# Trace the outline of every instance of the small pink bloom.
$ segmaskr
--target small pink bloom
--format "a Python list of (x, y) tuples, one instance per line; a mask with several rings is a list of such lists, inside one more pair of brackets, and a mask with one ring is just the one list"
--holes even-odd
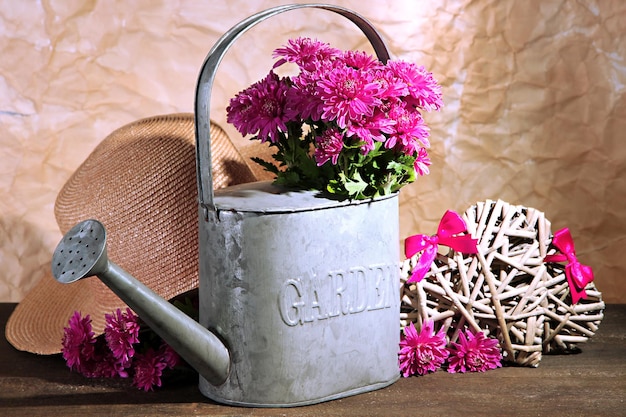
[(104, 333), (107, 344), (112, 353), (114, 358), (120, 360), (122, 364), (129, 363), (135, 352), (133, 345), (139, 342), (139, 333), (140, 327), (138, 322), (138, 318), (128, 307), (123, 314), (119, 308), (113, 315), (105, 314), (105, 326)]
[(384, 141), (384, 136), (372, 126), (362, 125), (354, 123), (350, 123), (346, 131), (346, 137), (352, 137), (356, 136), (358, 139), (358, 141), (361, 145), (361, 154), (366, 155), (375, 148), (375, 144), (374, 140), (382, 138)]
[(429, 147), (430, 143), (428, 139), (429, 131), (421, 115), (418, 111), (408, 109), (402, 105), (393, 105), (389, 112), (389, 117), (396, 122), (393, 127), (393, 132), (389, 135), (385, 145), (388, 149), (395, 148), (401, 152), (408, 155), (413, 155), (418, 152), (420, 147)]
[(81, 317), (80, 312), (75, 311), (68, 323), (68, 327), (64, 327), (64, 335), (62, 341), (62, 355), (65, 360), (68, 367), (73, 370), (80, 371), (82, 365), (93, 358), (95, 350), (95, 344), (96, 340), (92, 329), (90, 316)]
[(110, 378), (117, 377), (126, 378), (129, 376), (128, 369), (132, 362), (126, 362), (118, 358), (114, 357), (112, 353), (105, 355), (102, 361), (99, 362), (100, 368), (99, 366), (100, 377), (106, 377)]
[(227, 121), (230, 123), (244, 136), (251, 134), (255, 134), (258, 130), (250, 122), (252, 115), (255, 110), (254, 108), (255, 104), (252, 96), (249, 92), (251, 87), (243, 91), (242, 91), (230, 100), (229, 106), (227, 108)]
[(422, 375), (427, 373), (436, 371), (445, 361), (449, 354), (446, 348), (446, 339), (442, 328), (435, 335), (434, 330), (434, 322), (431, 320), (425, 321), (419, 334), (412, 323), (404, 329), (403, 336), (400, 343), (399, 364), (403, 377), (408, 377), (415, 374)]
[(134, 361), (134, 372), (133, 385), (145, 391), (152, 391), (154, 386), (160, 387), (162, 383), (161, 379), (163, 372), (166, 368), (172, 369), (182, 361), (179, 356), (170, 346), (163, 342), (158, 352), (150, 348), (143, 354), (138, 354)]
[(288, 86), (285, 80), (281, 80), (275, 73), (270, 72), (264, 79), (252, 85), (234, 97), (227, 108), (227, 121), (235, 126), (242, 135), (252, 134), (257, 135), (262, 142), (269, 140), (274, 143), (279, 139), (280, 132), (286, 132), (289, 119), (286, 113), (286, 98)]
[(373, 115), (369, 117), (364, 116), (359, 119), (354, 120), (349, 123), (346, 132), (346, 136), (349, 137), (356, 136), (363, 144), (361, 148), (361, 153), (365, 155), (374, 149), (374, 141), (381, 142), (386, 140), (384, 134), (393, 132), (393, 126), (395, 122), (380, 111), (375, 110)]
[(159, 355), (160, 361), (166, 365), (166, 367), (172, 369), (180, 363), (181, 359), (177, 352), (176, 352), (166, 343), (164, 341), (159, 349)]
[(407, 85), (395, 75), (392, 71), (387, 68), (378, 70), (374, 72), (374, 82), (378, 84), (379, 90), (377, 95), (380, 99), (395, 102), (400, 101), (403, 97), (408, 95), (409, 91)]
[(83, 376), (91, 378), (100, 378), (104, 377), (109, 378), (118, 377), (127, 378), (128, 374), (127, 369), (130, 365), (130, 361), (125, 362), (121, 359), (115, 357), (102, 338), (98, 338), (96, 344), (96, 353), (91, 360), (83, 364), (80, 371)]
[(387, 66), (399, 80), (405, 83), (408, 89), (408, 94), (405, 100), (411, 104), (419, 108), (427, 111), (438, 110), (443, 106), (441, 87), (434, 78), (430, 72), (426, 71), (424, 67), (403, 61), (388, 61)]
[(318, 80), (317, 75), (309, 72), (303, 72), (291, 80), (292, 82), (291, 88), (288, 89), (286, 95), (286, 110), (285, 108), (286, 117), (290, 120), (295, 120), (300, 119), (305, 120), (310, 118), (314, 121), (319, 121), (322, 115), (324, 103), (319, 96), (317, 89), (317, 84)]
[(431, 161), (425, 148), (421, 147), (418, 152), (418, 154), (414, 163), (414, 167), (418, 175), (429, 175), (429, 166), (431, 165)]
[(372, 116), (374, 107), (381, 102), (376, 96), (378, 89), (378, 84), (374, 83), (372, 74), (347, 67), (339, 66), (329, 71), (317, 84), (318, 94), (323, 103), (323, 110), (322, 119), (326, 121), (335, 121), (340, 128), (345, 128), (350, 120), (356, 119), (362, 116)]
[(315, 159), (318, 166), (321, 166), (329, 160), (331, 160), (333, 165), (337, 165), (338, 158), (343, 148), (343, 134), (338, 130), (333, 128), (331, 129), (325, 130), (321, 136), (316, 137), (315, 142)]
[(154, 350), (150, 348), (143, 354), (138, 354), (134, 361), (134, 372), (133, 385), (145, 391), (152, 391), (155, 385), (160, 387), (162, 383), (161, 380), (162, 372), (167, 366), (161, 359)]
[(367, 53), (363, 51), (354, 51), (351, 50), (343, 52), (341, 59), (344, 64), (350, 67), (361, 70), (370, 71), (382, 68), (382, 64), (378, 59)]
[(496, 339), (486, 338), (483, 332), (475, 332), (467, 330), (459, 333), (459, 343), (452, 343), (450, 349), (450, 354), (448, 372), (452, 373), (481, 372), (501, 367), (501, 363), (502, 355)]
[(274, 64), (274, 69), (286, 62), (296, 63), (300, 68), (306, 71), (314, 71), (320, 62), (327, 61), (333, 58), (341, 55), (341, 51), (332, 47), (326, 43), (308, 38), (301, 37), (289, 40), (287, 45), (277, 49), (273, 53), (273, 58), (282, 58)]

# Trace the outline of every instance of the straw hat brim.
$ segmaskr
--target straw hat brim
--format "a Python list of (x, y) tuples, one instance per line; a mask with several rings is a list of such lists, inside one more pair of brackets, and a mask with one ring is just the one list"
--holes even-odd
[[(167, 300), (198, 287), (198, 212), (194, 114), (173, 114), (142, 119), (119, 128), (104, 139), (74, 173), (60, 191), (55, 204), (55, 214), (60, 231), (64, 234), (76, 224), (87, 219), (98, 219), (106, 227), (109, 258)], [(102, 334), (104, 327), (104, 316), (127, 305), (94, 276), (69, 285), (60, 284), (55, 281), (48, 267), (44, 277), (33, 287), (15, 309), (6, 324), (6, 338), (16, 349), (39, 354), (53, 354), (61, 351), (64, 328), (75, 310), (90, 316), (95, 334)], [(212, 123), (211, 144), (214, 187), (218, 188), (256, 180), (250, 167), (220, 127)]]

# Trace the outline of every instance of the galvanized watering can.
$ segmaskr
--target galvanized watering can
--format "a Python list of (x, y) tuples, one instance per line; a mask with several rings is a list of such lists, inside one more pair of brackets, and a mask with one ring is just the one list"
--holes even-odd
[(322, 198), (312, 192), (288, 191), (263, 182), (240, 185), (213, 192), (211, 169), (209, 99), (216, 70), (226, 51), (239, 36), (257, 23), (282, 12), (306, 7), (330, 10), (350, 19), (366, 34), (381, 61), (388, 60), (388, 53), (379, 35), (367, 21), (349, 10), (337, 6), (313, 4), (279, 6), (259, 13), (237, 24), (219, 40), (209, 53), (200, 74), (196, 95), (196, 126), (199, 197), (200, 295), (200, 322), (195, 322), (106, 258), (105, 229), (97, 220), (87, 220), (70, 230), (58, 246), (53, 258), (53, 274), (60, 282), (70, 282), (95, 274), (130, 306), (141, 318), (200, 373), (200, 392), (217, 402), (235, 405), (261, 407), (284, 407), (311, 404), (382, 388), (398, 380), (399, 304), (399, 261), (398, 194), (370, 201), (343, 202)]

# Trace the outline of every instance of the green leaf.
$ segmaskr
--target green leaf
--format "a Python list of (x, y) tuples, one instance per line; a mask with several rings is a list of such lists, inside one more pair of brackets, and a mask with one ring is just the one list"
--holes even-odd
[(357, 170), (351, 179), (346, 178), (343, 173), (339, 174), (344, 183), (344, 186), (350, 196), (355, 196), (355, 197), (364, 192), (368, 185), (362, 178)]
[(279, 172), (275, 181), (274, 182), (275, 184), (280, 185), (287, 187), (295, 187), (301, 185), (300, 175), (296, 172), (289, 170), (283, 172)]
[(252, 157), (251, 160), (256, 163), (263, 167), (266, 171), (276, 174), (280, 173), (279, 172), (278, 168), (274, 164), (264, 160), (262, 158), (256, 157)]

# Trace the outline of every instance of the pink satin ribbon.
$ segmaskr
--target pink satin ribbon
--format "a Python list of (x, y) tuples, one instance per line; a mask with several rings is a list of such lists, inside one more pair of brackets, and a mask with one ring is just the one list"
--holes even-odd
[(439, 244), (445, 245), (459, 252), (464, 253), (473, 254), (477, 253), (477, 240), (466, 234), (467, 232), (467, 227), (461, 216), (452, 211), (448, 210), (441, 219), (436, 235), (430, 236), (420, 234), (408, 237), (405, 241), (405, 254), (407, 258), (410, 258), (420, 251), (424, 251), (420, 257), (416, 266), (407, 282), (420, 282), (425, 276), (436, 257)]
[(585, 288), (594, 278), (593, 272), (591, 267), (579, 263), (576, 256), (573, 239), (568, 228), (564, 228), (554, 233), (552, 243), (562, 254), (547, 255), (544, 259), (545, 262), (562, 262), (567, 261), (568, 263), (565, 267), (565, 273), (570, 289), (573, 304), (575, 304), (582, 298), (587, 298)]

